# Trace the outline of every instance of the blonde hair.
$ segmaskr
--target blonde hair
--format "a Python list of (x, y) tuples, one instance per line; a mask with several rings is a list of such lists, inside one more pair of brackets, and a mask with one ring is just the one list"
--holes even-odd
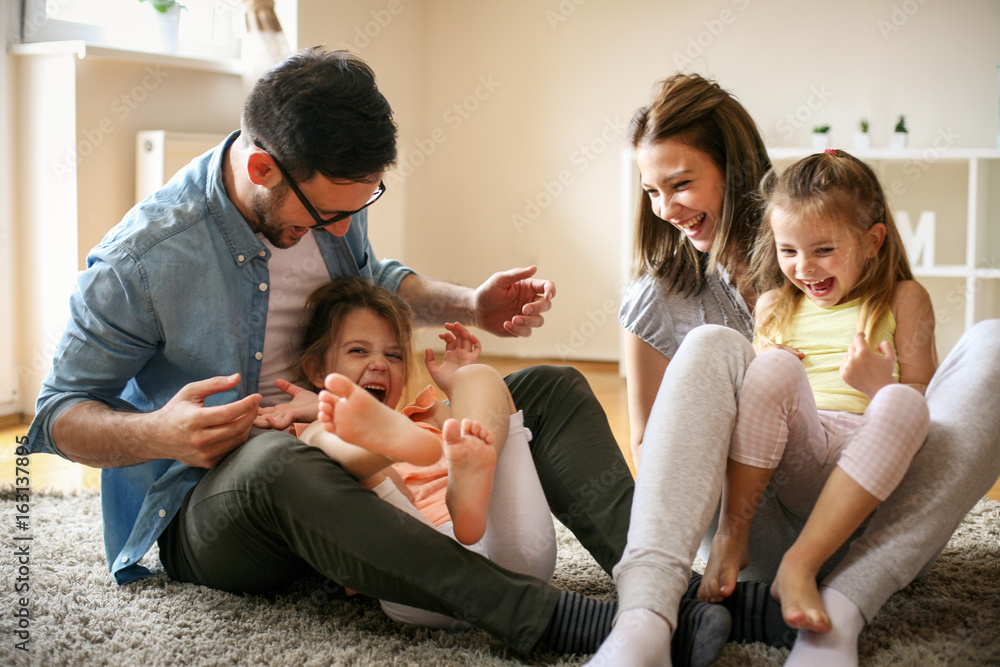
[(403, 382), (405, 386), (412, 375), (414, 361), (413, 356), (413, 328), (411, 310), (403, 300), (393, 293), (362, 278), (341, 278), (317, 288), (309, 297), (306, 306), (308, 316), (301, 340), (297, 367), (302, 380), (309, 381), (309, 366), (322, 369), (327, 352), (335, 340), (346, 317), (355, 310), (367, 310), (384, 319), (387, 323), (401, 349), (403, 361)]
[(777, 207), (800, 219), (807, 217), (841, 224), (858, 238), (877, 224), (883, 224), (887, 233), (875, 257), (866, 257), (859, 280), (849, 296), (860, 299), (859, 328), (871, 339), (873, 331), (889, 311), (896, 283), (913, 278), (903, 244), (877, 177), (870, 167), (862, 161), (841, 150), (829, 150), (800, 160), (778, 175), (772, 169), (762, 180), (760, 191), (764, 206), (764, 224), (760, 227), (753, 248), (750, 277), (760, 293), (774, 289), (779, 291), (774, 306), (758, 324), (755, 344), (759, 347), (774, 343), (777, 335), (787, 327), (805, 295), (782, 272), (779, 266), (770, 216)]
[(759, 204), (755, 192), (762, 175), (771, 167), (766, 149), (754, 122), (738, 100), (715, 82), (694, 74), (678, 73), (661, 82), (652, 103), (639, 109), (631, 121), (629, 133), (633, 148), (638, 149), (668, 139), (675, 139), (703, 152), (710, 158), (723, 176), (725, 187), (721, 209), (711, 250), (707, 258), (690, 243), (679, 230), (655, 216), (648, 198), (641, 188), (635, 228), (635, 252), (638, 273), (651, 275), (666, 281), (672, 291), (682, 294), (693, 293), (701, 288), (706, 271), (721, 265), (734, 277), (745, 258), (761, 219)]

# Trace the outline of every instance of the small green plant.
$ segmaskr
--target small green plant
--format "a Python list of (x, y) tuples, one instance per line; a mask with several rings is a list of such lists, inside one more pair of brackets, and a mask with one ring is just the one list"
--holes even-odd
[(868, 118), (861, 118), (859, 122), (859, 128), (862, 133), (868, 133), (870, 125)]
[(149, 2), (158, 13), (165, 13), (175, 6), (179, 6), (182, 10), (184, 6), (179, 4), (176, 0), (139, 0), (139, 2)]
[(908, 133), (908, 129), (906, 125), (905, 119), (905, 115), (900, 115), (894, 128), (894, 132), (901, 133)]
[(813, 133), (820, 134), (825, 134), (829, 132), (832, 126), (828, 125), (820, 125), (822, 126), (817, 126), (813, 128)]

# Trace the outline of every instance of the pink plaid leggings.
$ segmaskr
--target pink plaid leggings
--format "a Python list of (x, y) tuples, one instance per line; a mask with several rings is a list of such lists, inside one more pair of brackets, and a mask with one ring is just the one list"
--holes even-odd
[(924, 396), (913, 388), (898, 384), (887, 385), (875, 395), (864, 414), (818, 410), (802, 362), (784, 350), (772, 350), (757, 356), (748, 368), (739, 397), (737, 418), (729, 457), (747, 465), (776, 470), (771, 482), (777, 498), (788, 510), (802, 517), (807, 516), (834, 466), (838, 466), (862, 487), (881, 501), (885, 500), (899, 483), (928, 434), (929, 414)]

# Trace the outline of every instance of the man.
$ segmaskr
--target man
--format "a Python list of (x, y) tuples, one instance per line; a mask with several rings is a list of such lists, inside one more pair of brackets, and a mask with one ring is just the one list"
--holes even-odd
[[(380, 178), (396, 159), (396, 127), (368, 66), (346, 53), (313, 50), (298, 53), (264, 76), (246, 101), (240, 129), (131, 211), (91, 253), (71, 300), (71, 319), (37, 403), (28, 447), (100, 468), (106, 552), (114, 578), (121, 584), (150, 574), (139, 562), (156, 540), (169, 576), (237, 593), (274, 589), (313, 570), (369, 596), (444, 613), (482, 627), (524, 654), (539, 646), (570, 652), (592, 652), (607, 633), (616, 608), (501, 569), (378, 499), (322, 453), (279, 431), (248, 437), (263, 395), (293, 364), (291, 345), (305, 298), (314, 287), (341, 275), (360, 275), (401, 294), (425, 324), (457, 320), (502, 335), (530, 335), (552, 303), (554, 284), (533, 278), (534, 268), (497, 273), (475, 290), (422, 277), (397, 262), (377, 260), (367, 238), (367, 208), (385, 191)], [(516, 373), (506, 380), (533, 436), (533, 458), (552, 510), (609, 573), (625, 546), (633, 482), (602, 411), (582, 376), (568, 368), (542, 367)]]

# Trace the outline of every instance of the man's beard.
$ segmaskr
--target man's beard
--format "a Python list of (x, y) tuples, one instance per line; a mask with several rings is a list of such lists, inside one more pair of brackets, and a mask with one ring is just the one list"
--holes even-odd
[(297, 238), (288, 239), (283, 236), (286, 230), (277, 219), (277, 211), (291, 189), (283, 182), (265, 194), (261, 193), (254, 197), (250, 207), (256, 219), (257, 231), (263, 235), (274, 247), (282, 249), (290, 248), (301, 240)]

